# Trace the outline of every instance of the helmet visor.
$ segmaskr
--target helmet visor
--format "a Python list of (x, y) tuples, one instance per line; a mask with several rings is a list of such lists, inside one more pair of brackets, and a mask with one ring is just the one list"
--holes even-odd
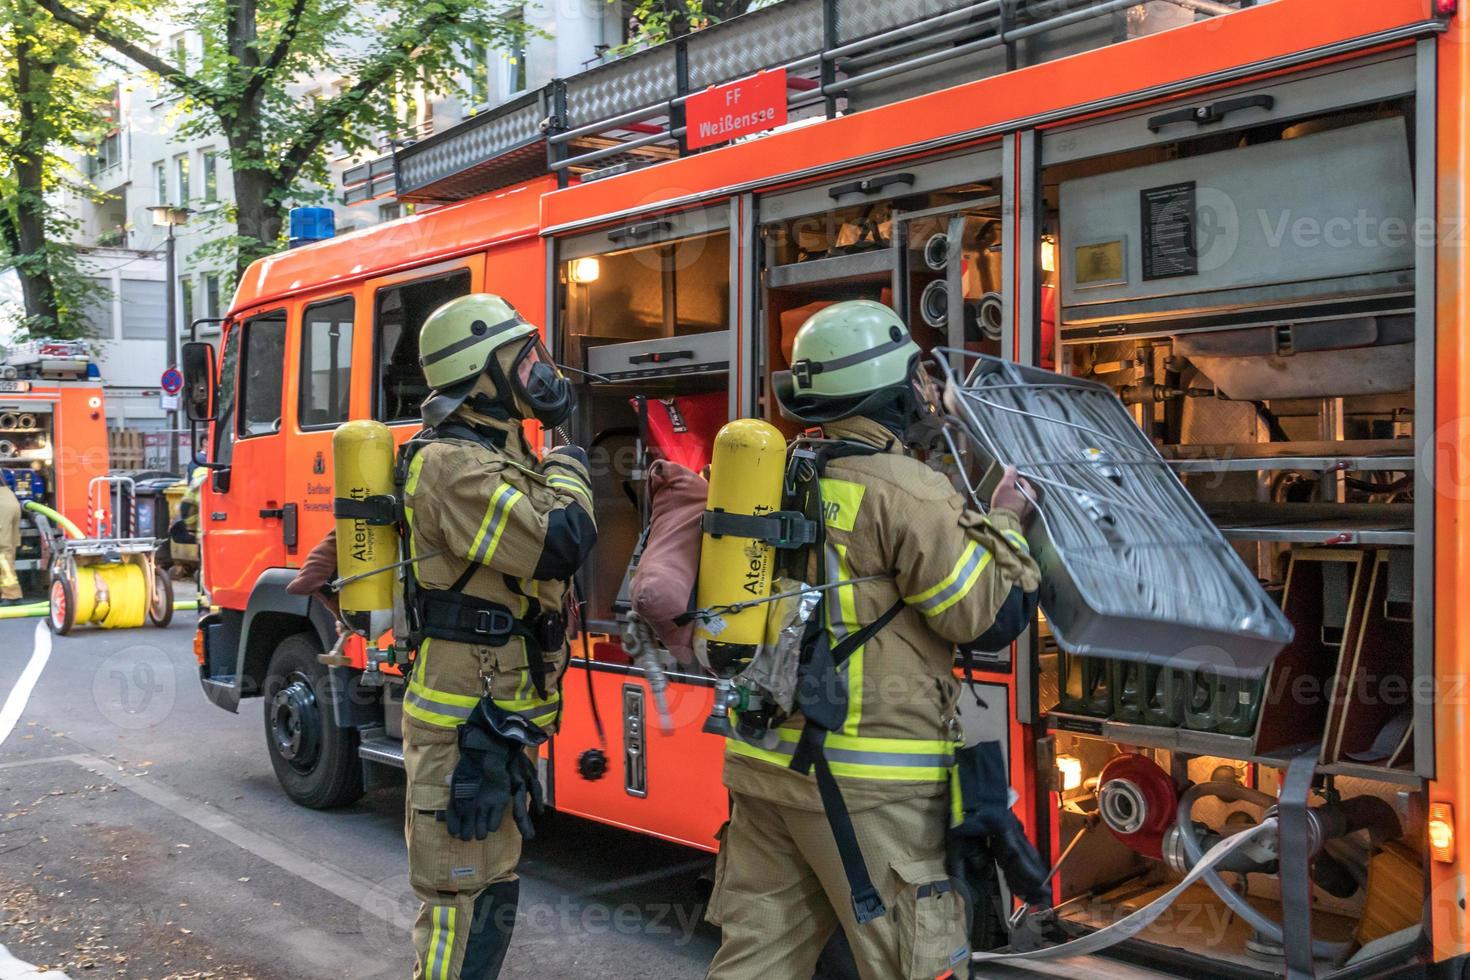
[[(558, 378), (564, 377), (539, 336), (533, 336), (518, 356), (513, 367), (514, 382), (521, 391), (531, 391), (533, 379), (537, 376), (536, 366), (541, 365)], [(541, 372), (541, 377), (545, 378), (545, 373)]]

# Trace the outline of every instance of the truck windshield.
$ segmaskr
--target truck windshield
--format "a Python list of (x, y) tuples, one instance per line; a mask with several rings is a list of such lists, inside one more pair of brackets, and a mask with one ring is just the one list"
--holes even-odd
[(213, 462), (227, 466), (232, 460), (234, 437), (234, 417), (239, 344), (241, 327), (237, 325), (225, 333), (218, 383), (214, 429)]

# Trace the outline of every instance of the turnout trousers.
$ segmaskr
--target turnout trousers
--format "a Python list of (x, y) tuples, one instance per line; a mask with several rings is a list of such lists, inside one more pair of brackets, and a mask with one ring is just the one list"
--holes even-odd
[(861, 925), (855, 921), (848, 884), (825, 813), (786, 805), (732, 791), (732, 811), (719, 854), (707, 919), (723, 929), (723, 942), (706, 976), (711, 980), (768, 980), (809, 977), (825, 944), (839, 924), (846, 934), (863, 980), (919, 980), (968, 975), (968, 947), (964, 902), (947, 877), (944, 860), (947, 801), (943, 795), (909, 798), (852, 811), (852, 821), (870, 873), (887, 910), (885, 915)]
[(499, 973), (515, 922), (519, 884), (515, 871), (521, 853), (522, 837), (508, 813), (500, 828), (481, 841), (453, 838), (437, 815), (448, 803), (449, 777), (459, 755), (454, 730), (432, 731), (421, 725), (405, 724), (404, 750), (407, 779), (406, 832), (411, 887), (422, 904), (412, 932), (416, 958), (412, 980), (488, 980)]

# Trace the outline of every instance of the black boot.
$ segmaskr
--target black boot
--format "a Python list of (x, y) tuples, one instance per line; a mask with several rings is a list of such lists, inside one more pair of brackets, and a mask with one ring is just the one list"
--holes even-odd
[(510, 944), (515, 922), (519, 893), (519, 880), (513, 880), (490, 885), (476, 900), (472, 925), (460, 974), (462, 980), (497, 980)]

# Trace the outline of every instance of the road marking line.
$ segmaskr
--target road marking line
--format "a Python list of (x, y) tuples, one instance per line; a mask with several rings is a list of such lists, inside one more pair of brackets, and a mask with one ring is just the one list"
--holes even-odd
[(71, 980), (66, 973), (52, 969), (43, 971), (31, 964), (14, 957), (3, 944), (0, 944), (0, 980), (50, 980)]
[(37, 624), (34, 650), (30, 659), (0, 710), (0, 745), (4, 744), (24, 711), (33, 690), (50, 656), (52, 647), (50, 631), (43, 620)]
[(612, 881), (603, 882), (589, 888), (578, 890), (573, 896), (586, 898), (657, 881), (662, 879), (711, 867), (714, 855), (707, 858), (701, 858), (635, 875), (628, 876)]
[(72, 754), (66, 755), (48, 756), (16, 760), (0, 763), (0, 771), (24, 767), (42, 765), (51, 763), (72, 762), (89, 759), (94, 757), (83, 755)]
[(193, 801), (156, 780), (133, 776), (99, 757), (83, 755), (71, 759), (85, 770), (103, 777), (263, 860), (344, 900), (390, 925), (398, 925), (391, 909), (376, 907), (367, 900), (378, 887), (377, 883), (347, 871), (318, 862), (294, 850), (284, 842), (248, 828), (211, 805)]

